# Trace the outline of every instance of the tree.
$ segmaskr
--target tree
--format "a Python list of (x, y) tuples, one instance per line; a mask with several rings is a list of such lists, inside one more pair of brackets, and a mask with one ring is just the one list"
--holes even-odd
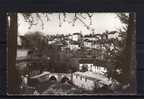
[(88, 67), (85, 65), (83, 66), (82, 67), (81, 72), (85, 72), (88, 71)]
[[(92, 18), (94, 15), (94, 13), (73, 13), (73, 16), (71, 20), (69, 21), (68, 19), (67, 21), (68, 13), (57, 13), (58, 19), (59, 27), (62, 27), (63, 22), (67, 22), (73, 26), (75, 26), (75, 24), (77, 21), (81, 22), (84, 26), (84, 28), (85, 26), (88, 30), (93, 31), (95, 30), (91, 27), (92, 23)], [(47, 21), (51, 21), (50, 17), (49, 16), (50, 14), (54, 14), (52, 13), (19, 13), (24, 17), (25, 21), (29, 23), (29, 28), (31, 28), (33, 26), (39, 24), (36, 22), (40, 21), (41, 23), (42, 30), (44, 27), (44, 21), (42, 17), (46, 17)]]
[(11, 94), (17, 94), (19, 93), (20, 81), (20, 76), (18, 75), (18, 71), (16, 69), (16, 65), (15, 67), (16, 63), (16, 54), (17, 38), (17, 14), (15, 13), (9, 13), (10, 21), (10, 27), (8, 27), (8, 33), (9, 31), (8, 40), (8, 67), (9, 65), (8, 70), (8, 93)]
[[(135, 88), (135, 83), (136, 85), (135, 79), (136, 81), (135, 76), (135, 64), (136, 66), (135, 61), (136, 60), (135, 57), (135, 30), (136, 32), (135, 27), (135, 14), (133, 13), (129, 13), (129, 15), (123, 14), (124, 13), (118, 15), (118, 16), (122, 22), (126, 25), (125, 30), (125, 32), (122, 32), (127, 34), (123, 34), (121, 35), (126, 35), (126, 38), (124, 38), (124, 43), (125, 41), (122, 51), (119, 52), (119, 54), (115, 55), (115, 59), (114, 60), (113, 65), (115, 65), (115, 67), (113, 71), (111, 73), (113, 78), (120, 82), (121, 84), (121, 88), (125, 85), (130, 85), (128, 89), (127, 87), (127, 91), (134, 92)], [(121, 69), (122, 73), (119, 75), (117, 74), (116, 69)]]
[(47, 38), (46, 40), (45, 36), (42, 35), (42, 33), (37, 31), (37, 32), (25, 34), (26, 35), (22, 36), (21, 35), (22, 43), (23, 48), (30, 49), (35, 49), (39, 51), (42, 51), (42, 48), (44, 51), (45, 48), (44, 47), (48, 46), (47, 45)]
[[(133, 91), (136, 90), (135, 84), (136, 86), (136, 80), (135, 82), (136, 78), (136, 71), (135, 73), (136, 69), (136, 59), (135, 50), (136, 49), (135, 46), (136, 39), (135, 41), (136, 26), (135, 19), (136, 21), (135, 13), (129, 13), (129, 17), (128, 24), (127, 34), (126, 45), (124, 50), (125, 50), (126, 59), (125, 62), (127, 59), (126, 67), (127, 65), (127, 70), (126, 68), (122, 69), (126, 71), (123, 72), (128, 73), (129, 77), (128, 81), (126, 82), (130, 82), (128, 83), (130, 84), (129, 91)], [(126, 77), (128, 77), (127, 75)]]

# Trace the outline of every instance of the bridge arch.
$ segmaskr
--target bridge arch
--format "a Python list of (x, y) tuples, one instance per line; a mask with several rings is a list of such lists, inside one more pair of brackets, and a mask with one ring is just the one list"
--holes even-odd
[(59, 82), (71, 81), (71, 74), (65, 73), (50, 73), (49, 76), (49, 78), (47, 79), (51, 80), (55, 80)]
[(56, 75), (50, 75), (49, 77), (49, 81), (58, 81), (58, 76)]
[(63, 83), (68, 82), (70, 81), (69, 77), (65, 76), (63, 76), (60, 81), (61, 82)]

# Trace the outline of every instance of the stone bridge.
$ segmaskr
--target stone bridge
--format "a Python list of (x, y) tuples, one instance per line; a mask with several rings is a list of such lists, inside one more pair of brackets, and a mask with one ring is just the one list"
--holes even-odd
[(72, 74), (70, 73), (55, 73), (46, 72), (42, 73), (42, 74), (31, 77), (33, 79), (38, 79), (43, 82), (43, 81), (54, 80), (58, 81), (59, 82), (64, 80), (68, 80), (71, 81), (72, 79)]
[(57, 81), (68, 80), (72, 80), (72, 74), (68, 73), (50, 73), (49, 75), (49, 79), (55, 79)]

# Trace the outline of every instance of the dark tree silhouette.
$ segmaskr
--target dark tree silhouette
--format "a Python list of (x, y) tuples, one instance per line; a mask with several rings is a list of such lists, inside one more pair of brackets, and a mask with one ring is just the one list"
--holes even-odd
[[(125, 30), (124, 34), (121, 35), (126, 35), (126, 37), (124, 36), (125, 37), (124, 40), (124, 45), (122, 51), (118, 52), (120, 53), (116, 55), (115, 56), (114, 60), (113, 65), (115, 65), (115, 67), (113, 71), (111, 71), (110, 75), (119, 82), (120, 82), (121, 86), (120, 88), (123, 88), (124, 85), (129, 85), (127, 84), (131, 85), (126, 89), (128, 90), (124, 89), (128, 92), (134, 92), (136, 89), (135, 72), (136, 68), (135, 59), (136, 61), (135, 56), (135, 31), (136, 33), (135, 26), (136, 28), (135, 23), (135, 13), (129, 13), (129, 15), (126, 15), (122, 13), (118, 15), (121, 21), (125, 24), (126, 24)], [(122, 73), (118, 75), (118, 72), (117, 74), (116, 69), (121, 69), (122, 71)]]
[(88, 67), (84, 65), (85, 66), (82, 66), (81, 72), (85, 72), (88, 71)]
[(18, 71), (16, 69), (16, 65), (15, 67), (16, 63), (16, 56), (17, 40), (17, 14), (15, 13), (9, 13), (10, 21), (10, 26), (8, 30), (9, 34), (8, 37), (8, 67), (9, 65), (8, 70), (8, 93), (11, 94), (17, 94), (19, 93), (20, 81), (20, 75), (18, 75)]

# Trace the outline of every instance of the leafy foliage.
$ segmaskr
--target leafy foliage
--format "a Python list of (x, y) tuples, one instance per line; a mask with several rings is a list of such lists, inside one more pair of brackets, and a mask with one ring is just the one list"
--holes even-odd
[[(136, 41), (133, 40), (134, 36), (135, 30), (135, 17), (133, 13), (131, 13), (128, 15), (122, 13), (118, 15), (118, 16), (123, 23), (126, 24), (127, 27), (125, 32), (122, 32), (124, 33), (120, 35), (124, 35), (125, 38), (123, 38), (123, 42), (122, 42), (124, 46), (123, 45), (121, 52), (120, 50), (118, 55), (117, 53), (114, 57), (113, 65), (115, 65), (115, 69), (114, 67), (113, 71), (111, 71), (109, 75), (111, 75), (112, 78), (118, 80), (116, 81), (120, 82), (121, 86), (120, 88), (122, 88), (122, 86), (129, 84), (130, 84), (133, 77), (132, 78), (131, 72), (133, 71), (132, 69), (135, 64), (130, 64), (133, 62), (131, 61), (136, 61), (131, 59), (134, 59), (134, 57), (131, 52), (132, 52), (132, 51), (134, 48), (134, 46), (132, 46), (132, 43)], [(122, 70), (121, 71), (120, 75), (118, 72), (115, 71), (118, 69)], [(126, 38), (125, 36), (126, 34)]]

